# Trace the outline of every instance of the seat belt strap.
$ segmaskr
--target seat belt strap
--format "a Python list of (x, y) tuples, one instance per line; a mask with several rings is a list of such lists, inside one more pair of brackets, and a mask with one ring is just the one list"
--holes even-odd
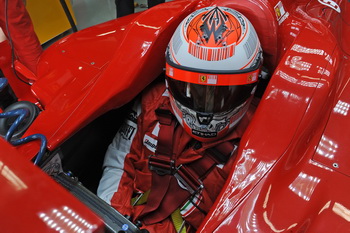
[[(177, 179), (173, 176), (168, 175), (171, 177), (170, 183), (168, 186), (167, 194), (162, 197), (161, 199), (156, 192), (155, 194), (155, 198), (160, 198), (161, 200), (161, 202), (158, 208), (154, 211), (146, 213), (146, 215), (142, 217), (143, 222), (147, 225), (153, 224), (161, 221), (170, 216), (183, 202), (189, 198), (190, 198), (191, 194), (186, 190), (179, 187)], [(152, 191), (151, 194), (148, 199), (151, 199), (152, 195)], [(146, 209), (148, 202), (145, 208)]]
[(132, 206), (141, 205), (147, 202), (150, 191), (151, 190), (149, 190), (145, 192), (140, 194), (141, 195), (132, 198), (131, 200), (131, 204)]
[(171, 214), (171, 218), (174, 225), (175, 229), (177, 233), (186, 233), (186, 228), (184, 218), (183, 220), (182, 216), (180, 212), (180, 209), (178, 208)]
[[(234, 147), (232, 143), (226, 142), (221, 143), (212, 150), (208, 150), (202, 158), (184, 166), (175, 167), (175, 159), (173, 153), (173, 143), (176, 125), (176, 120), (169, 110), (163, 109), (157, 109), (156, 114), (160, 125), (156, 154), (149, 157), (149, 168), (153, 171), (152, 176), (152, 182), (151, 191), (148, 197), (147, 204), (139, 216), (146, 225), (162, 221), (173, 213), (181, 204), (192, 196), (197, 194), (203, 187), (201, 180), (210, 172), (215, 165), (226, 162), (230, 156)], [(179, 181), (186, 189), (186, 190), (179, 186)]]
[(142, 218), (149, 213), (153, 212), (158, 209), (164, 197), (168, 191), (169, 186), (172, 176), (172, 171), (175, 171), (175, 163), (173, 159), (173, 139), (175, 131), (176, 125), (176, 120), (169, 110), (160, 108), (155, 111), (158, 120), (160, 124), (160, 131), (159, 129), (157, 148), (155, 154), (149, 157), (149, 169), (153, 171), (152, 176), (151, 191), (148, 198), (147, 203), (140, 215), (140, 218)]
[(238, 147), (236, 144), (236, 140), (232, 141), (234, 142), (230, 141), (222, 142), (214, 147), (206, 149), (202, 158), (197, 160), (192, 163), (188, 164), (187, 167), (193, 172), (191, 173), (197, 174), (197, 179), (203, 180), (203, 178), (209, 174), (214, 167), (215, 166), (219, 164), (225, 164)]
[[(142, 217), (145, 224), (152, 224), (164, 220), (182, 204), (192, 196), (193, 196), (200, 192), (204, 187), (201, 180), (211, 171), (214, 166), (218, 164), (216, 161), (215, 155), (208, 154), (190, 164), (178, 166), (175, 171), (170, 174), (164, 175), (169, 177), (171, 177), (165, 194), (154, 192), (154, 188), (165, 185), (156, 180), (159, 176), (158, 173), (153, 173), (152, 179), (155, 183), (152, 182), (152, 190), (156, 195), (152, 196), (152, 192), (150, 198), (157, 198), (160, 203), (154, 211), (149, 211)], [(233, 144), (224, 142), (220, 147), (218, 144), (218, 151), (225, 151), (228, 153), (221, 156), (220, 160), (224, 160), (224, 156), (230, 156), (232, 151), (230, 153), (228, 149), (234, 148)], [(165, 161), (162, 165), (166, 165)]]
[[(175, 229), (177, 233), (186, 233), (187, 231), (184, 219), (183, 219), (179, 208), (178, 208), (171, 214), (171, 218), (174, 225)], [(137, 197), (132, 198), (132, 200), (131, 202), (133, 206), (140, 205), (141, 205), (147, 202), (148, 196), (150, 192), (150, 190), (149, 190), (144, 193), (141, 194)]]
[(160, 124), (160, 131), (159, 129), (157, 148), (155, 153), (156, 155), (165, 156), (171, 158), (172, 158), (173, 148), (173, 138), (176, 125), (177, 121), (174, 118), (174, 117), (170, 111), (166, 109), (159, 108), (155, 110), (155, 111), (157, 118)]
[(237, 148), (236, 142), (239, 140), (234, 140), (233, 142), (231, 141), (222, 142), (214, 147), (208, 148), (206, 151), (206, 153), (210, 155), (216, 162), (218, 164), (225, 164), (233, 153), (234, 153)]

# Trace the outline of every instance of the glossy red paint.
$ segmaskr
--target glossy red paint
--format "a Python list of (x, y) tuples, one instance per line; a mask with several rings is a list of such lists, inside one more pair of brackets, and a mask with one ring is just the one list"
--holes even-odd
[(40, 60), (38, 68), (39, 79), (31, 88), (45, 110), (39, 116), (27, 133), (39, 132), (47, 136), (49, 149), (55, 148), (76, 131), (97, 117), (110, 110), (121, 106), (133, 99), (139, 92), (162, 72), (165, 63), (164, 52), (172, 33), (182, 19), (194, 9), (196, 2), (188, 1), (182, 1), (169, 5), (159, 6), (155, 18), (153, 11), (128, 16), (116, 21), (111, 21), (74, 34), (60, 41), (46, 51)]
[(1, 220), (0, 220), (2, 232), (66, 232), (104, 232), (104, 226), (102, 221), (85, 206), (54, 181), (45, 173), (36, 166), (22, 157), (18, 152), (0, 137), (0, 183), (1, 189), (0, 196)]
[[(37, 80), (33, 85), (30, 93), (40, 104), (43, 110), (25, 135), (41, 133), (48, 137), (48, 149), (52, 151), (79, 130), (102, 114), (126, 104), (159, 75), (164, 67), (164, 52), (167, 44), (178, 23), (189, 13), (203, 6), (215, 5), (231, 7), (243, 13), (252, 23), (256, 29), (264, 51), (265, 65), (273, 74), (252, 121), (241, 142), (239, 153), (231, 174), (219, 198), (198, 232), (350, 232), (350, 201), (347, 195), (350, 191), (350, 164), (348, 144), (350, 136), (347, 130), (350, 126), (349, 114), (350, 102), (349, 86), (350, 62), (350, 48), (348, 44), (350, 37), (350, 2), (343, 0), (334, 1), (341, 8), (341, 13), (322, 4), (317, 0), (255, 0), (239, 1), (225, 0), (188, 1), (180, 0), (160, 5), (142, 13), (135, 14), (92, 27), (69, 36), (56, 43), (43, 53), (39, 63)], [(30, 161), (36, 153), (38, 146), (36, 141), (17, 148), (21, 155)]]
[[(290, 33), (295, 39), (290, 41), (290, 45), (283, 46), (286, 51), (275, 70), (252, 122), (241, 143), (239, 160), (237, 160), (228, 183), (214, 209), (203, 224), (200, 232), (349, 232), (350, 202), (346, 195), (350, 190), (349, 181), (349, 161), (347, 145), (350, 138), (346, 130), (349, 123), (347, 112), (349, 99), (348, 95), (349, 65), (348, 56), (341, 46), (342, 37), (338, 37), (331, 25), (341, 25), (341, 16), (333, 10), (310, 20), (312, 10), (310, 4), (320, 7), (314, 2), (305, 1), (304, 7), (299, 0), (297, 4), (285, 4), (285, 9), (290, 15), (277, 30), (286, 30), (296, 26), (298, 34)], [(342, 10), (350, 4), (346, 1), (338, 2)], [(289, 42), (289, 38), (281, 38)]]

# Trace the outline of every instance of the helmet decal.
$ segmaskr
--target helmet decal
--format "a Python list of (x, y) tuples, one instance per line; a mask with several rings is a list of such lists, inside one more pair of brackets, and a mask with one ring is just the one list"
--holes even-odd
[[(256, 48), (256, 47), (258, 43), (257, 42), (257, 37), (251, 36), (249, 36), (247, 41), (244, 45), (244, 47), (246, 54), (247, 58), (251, 57), (253, 54), (253, 53), (257, 51)], [(254, 33), (251, 30), (250, 34)], [(257, 57), (256, 55), (255, 58)]]
[(202, 37), (200, 38), (205, 40), (206, 44), (210, 45), (211, 44), (217, 44), (223, 40), (226, 36), (223, 35), (226, 30), (227, 30), (227, 26), (224, 24), (228, 21), (228, 17), (217, 7), (205, 14), (202, 18), (203, 23), (200, 27), (201, 33), (202, 31)]
[(189, 41), (189, 52), (196, 57), (203, 60), (214, 61), (223, 60), (233, 56), (235, 52), (235, 45), (241, 38), (243, 36), (242, 31), (242, 27), (238, 15), (229, 14), (224, 12), (220, 7), (216, 7), (209, 10), (204, 11), (194, 17), (188, 25), (187, 28), (187, 37)]

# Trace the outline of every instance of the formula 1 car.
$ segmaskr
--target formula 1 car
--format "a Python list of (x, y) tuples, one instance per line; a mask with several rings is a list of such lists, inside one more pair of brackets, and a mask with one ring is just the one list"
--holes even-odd
[[(1, 115), (0, 132), (4, 137), (0, 139), (0, 162), (1, 232), (140, 232), (139, 227), (97, 198), (94, 194), (102, 173), (102, 162), (105, 151), (123, 119), (129, 103), (147, 86), (161, 75), (165, 64), (164, 53), (167, 45), (178, 24), (189, 14), (199, 8), (213, 5), (230, 7), (244, 14), (254, 24), (264, 52), (264, 66), (268, 76), (260, 82), (257, 94), (260, 99), (259, 105), (249, 126), (241, 140), (237, 157), (230, 175), (219, 197), (197, 232), (350, 232), (350, 163), (349, 150), (350, 106), (350, 2), (346, 0), (258, 0), (251, 1), (225, 0), (175, 0), (154, 7), (148, 10), (103, 23), (72, 34), (56, 42), (44, 51), (40, 59), (36, 77), (17, 61), (14, 65), (16, 73), (11, 69), (11, 62), (2, 62), (1, 69), (6, 77), (0, 82), (2, 111)], [(16, 75), (31, 82), (31, 87), (17, 81)]]

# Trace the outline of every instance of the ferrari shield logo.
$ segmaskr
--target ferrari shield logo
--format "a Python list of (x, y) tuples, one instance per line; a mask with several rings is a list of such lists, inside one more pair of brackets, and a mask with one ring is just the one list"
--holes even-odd
[(247, 81), (250, 82), (252, 82), (252, 75), (251, 73), (248, 77)]
[(247, 82), (250, 83), (257, 81), (257, 74), (255, 73), (251, 74), (249, 74), (247, 78)]
[(280, 0), (274, 8), (277, 19), (278, 20), (282, 19), (281, 18), (285, 13), (285, 11), (283, 5), (281, 1)]
[(277, 20), (279, 24), (280, 25), (289, 15), (288, 11), (287, 13), (281, 1), (279, 1), (275, 6), (274, 8)]
[(214, 84), (217, 84), (218, 80), (218, 79), (217, 75), (200, 75), (199, 78), (200, 82), (199, 80), (199, 83)]

